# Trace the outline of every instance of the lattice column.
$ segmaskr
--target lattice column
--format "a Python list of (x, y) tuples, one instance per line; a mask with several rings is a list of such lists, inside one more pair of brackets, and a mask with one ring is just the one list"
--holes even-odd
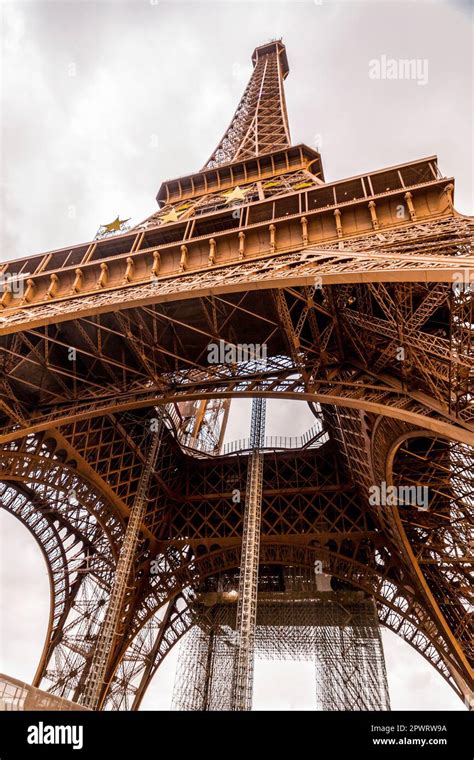
[(128, 583), (134, 564), (139, 535), (146, 509), (148, 487), (154, 468), (161, 438), (162, 421), (160, 417), (160, 427), (153, 435), (148, 455), (141, 474), (120, 553), (107, 610), (103, 624), (97, 640), (93, 657), (81, 701), (82, 704), (92, 709), (98, 708), (105, 681), (106, 672), (112, 652), (114, 639), (118, 634), (119, 621), (124, 604)]
[(242, 543), (237, 620), (238, 645), (232, 704), (233, 710), (250, 710), (252, 703), (254, 660), (255, 632), (256, 625), (261, 518), (261, 511), (263, 472), (263, 456), (260, 451), (264, 441), (265, 423), (265, 399), (259, 398), (252, 401), (251, 442), (252, 452), (249, 458)]

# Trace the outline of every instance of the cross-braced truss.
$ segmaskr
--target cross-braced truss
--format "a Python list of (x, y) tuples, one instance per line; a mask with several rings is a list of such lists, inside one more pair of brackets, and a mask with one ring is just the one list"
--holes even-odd
[(238, 106), (235, 114), (223, 138), (206, 164), (205, 168), (212, 168), (218, 165), (271, 152), (290, 145), (289, 128), (283, 86), (283, 81), (289, 71), (285, 48), (281, 41), (276, 41), (255, 49), (253, 56), (254, 72)]

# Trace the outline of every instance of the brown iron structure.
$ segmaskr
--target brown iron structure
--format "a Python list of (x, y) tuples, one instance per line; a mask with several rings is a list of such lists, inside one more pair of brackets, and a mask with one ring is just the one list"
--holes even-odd
[[(275, 619), (267, 609), (281, 608), (290, 627), (319, 604), (322, 617), (301, 622), (301, 632), (320, 626), (319, 646), (331, 626), (342, 635), (331, 668), (343, 657), (343, 624), (331, 604), (366, 615), (360, 629), (377, 631), (370, 612), (375, 608), (379, 623), (400, 635), (429, 661), (468, 705), (472, 703), (472, 509), (474, 502), (473, 220), (454, 211), (454, 180), (440, 175), (436, 155), (338, 181), (325, 182), (320, 153), (304, 145), (291, 146), (283, 87), (289, 69), (284, 43), (274, 40), (254, 50), (254, 72), (225, 136), (200, 172), (162, 183), (157, 196), (159, 210), (134, 228), (79, 245), (1, 264), (4, 290), (0, 305), (0, 493), (2, 504), (29, 529), (41, 547), (49, 572), (52, 599), (49, 627), (33, 686), (96, 709), (138, 709), (148, 686), (164, 657), (192, 626), (209, 645), (220, 610), (248, 610), (228, 629), (244, 678), (268, 628), (275, 647)], [(287, 399), (308, 403), (316, 417), (314, 430), (295, 441), (267, 439), (221, 447), (230, 398)], [(266, 346), (266, 358), (208, 363), (209, 344)], [(427, 488), (427, 509), (401, 499), (372, 500), (373, 486)], [(259, 569), (238, 586), (244, 528), (249, 556)], [(234, 709), (249, 709), (249, 690), (237, 700), (233, 660)], [(237, 637), (249, 621), (246, 653)], [(321, 562), (324, 584), (312, 571)], [(223, 686), (205, 679), (208, 690)], [(223, 603), (230, 588), (233, 605)]]

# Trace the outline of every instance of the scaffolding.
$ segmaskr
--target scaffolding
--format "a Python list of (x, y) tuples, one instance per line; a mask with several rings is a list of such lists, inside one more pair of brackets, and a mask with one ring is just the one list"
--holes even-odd
[(379, 625), (375, 605), (372, 599), (365, 599), (357, 602), (345, 604), (338, 601), (323, 604), (318, 611), (318, 625), (313, 634), (314, 657), (316, 678), (316, 695), (318, 710), (382, 711), (390, 709), (386, 671)]
[[(315, 671), (315, 710), (390, 710), (388, 688), (378, 616), (373, 599), (357, 591), (317, 591), (315, 582), (312, 590), (269, 592), (259, 592), (254, 641), (254, 651), (256, 659), (306, 661), (312, 663)], [(238, 638), (233, 623), (235, 619), (236, 594), (228, 593), (219, 595), (202, 594), (197, 596), (196, 623), (181, 644), (172, 703), (174, 710), (235, 710), (231, 690), (231, 674), (237, 666)]]
[(232, 709), (234, 679), (237, 649), (237, 635), (235, 627), (236, 615), (235, 606), (218, 605), (210, 610), (200, 610), (196, 623), (184, 639), (180, 648), (172, 699), (172, 708), (181, 711), (224, 711)]

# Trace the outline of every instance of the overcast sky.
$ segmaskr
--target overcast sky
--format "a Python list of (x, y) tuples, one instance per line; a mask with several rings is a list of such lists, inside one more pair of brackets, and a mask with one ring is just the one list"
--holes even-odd
[[(254, 47), (276, 37), (284, 37), (291, 71), (285, 83), (292, 141), (320, 147), (327, 181), (333, 180), (435, 154), (443, 174), (456, 178), (455, 205), (461, 213), (472, 214), (472, 53), (469, 2), (297, 2), (186, 2), (161, 0), (36, 2), (1, 2), (2, 28), (1, 174), (2, 178), (1, 258), (15, 258), (92, 239), (100, 225), (120, 215), (137, 223), (156, 209), (155, 195), (162, 181), (200, 169), (217, 144), (229, 122), (252, 70), (250, 59)], [(0, 670), (30, 681), (40, 654), (48, 613), (48, 584), (41, 554), (25, 529), (7, 514), (0, 515), (2, 558), (1, 570), (2, 640)], [(384, 637), (393, 708), (463, 709), (460, 702), (438, 674), (404, 642), (386, 631)], [(256, 670), (255, 708), (312, 707), (313, 677), (308, 666), (260, 663)], [(311, 418), (302, 404), (269, 403), (268, 433), (296, 433), (311, 426)], [(370, 79), (371, 60), (415, 59), (427, 74), (427, 81)], [(143, 702), (146, 708), (169, 708), (176, 653), (170, 654)], [(227, 439), (247, 435), (248, 404), (233, 405)]]

